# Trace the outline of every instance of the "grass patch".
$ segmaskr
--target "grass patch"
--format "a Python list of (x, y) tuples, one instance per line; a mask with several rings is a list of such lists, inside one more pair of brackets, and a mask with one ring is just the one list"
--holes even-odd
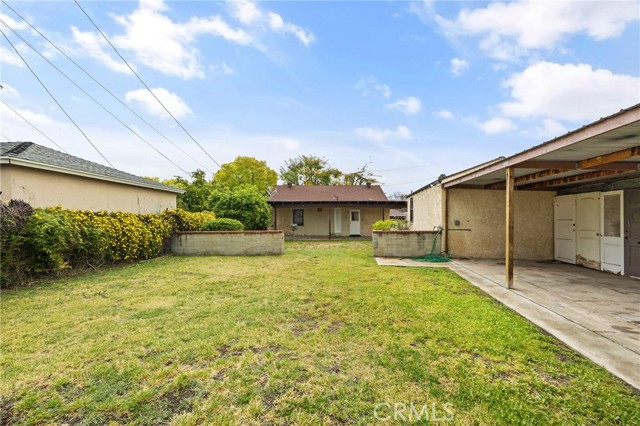
[[(38, 425), (55, 424), (84, 425), (189, 425), (328, 424), (362, 425), (376, 423), (374, 409), (378, 403), (406, 404), (405, 421), (390, 419), (380, 424), (426, 424), (425, 418), (409, 420), (410, 403), (420, 412), (426, 404), (431, 416), (446, 417), (445, 404), (454, 412), (453, 424), (467, 425), (486, 424), (639, 424), (640, 402), (637, 392), (492, 300), (449, 270), (417, 268), (383, 268), (375, 265), (368, 242), (290, 242), (283, 257), (169, 257), (95, 272), (85, 276), (2, 292), (0, 424)], [(377, 411), (384, 418), (393, 413), (386, 405)]]

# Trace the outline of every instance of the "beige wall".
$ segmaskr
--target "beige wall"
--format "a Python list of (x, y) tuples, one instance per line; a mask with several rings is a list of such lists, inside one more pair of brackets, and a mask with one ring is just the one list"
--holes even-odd
[[(435, 226), (443, 226), (443, 212), (442, 208), (443, 200), (443, 190), (441, 186), (435, 186), (426, 189), (412, 196), (414, 214), (412, 223), (410, 223), (410, 230), (414, 230), (429, 231), (433, 230)], [(407, 206), (409, 207), (409, 201)]]
[[(343, 236), (349, 236), (350, 232), (350, 214), (351, 210), (360, 210), (360, 234), (363, 236), (371, 236), (372, 228), (373, 223), (383, 218), (383, 213), (385, 219), (389, 219), (389, 208), (379, 207), (341, 206), (341, 232), (337, 233), (335, 228), (334, 207), (326, 207), (308, 206), (303, 208), (304, 212), (304, 226), (298, 226), (295, 236), (329, 236), (329, 217), (331, 221), (331, 231), (332, 235)], [(275, 229), (283, 230), (286, 235), (292, 235), (291, 228), (293, 221), (293, 208), (279, 208), (273, 210), (272, 216), (272, 220), (276, 220)]]
[(179, 255), (210, 255), (233, 256), (278, 255), (284, 254), (284, 236), (282, 232), (270, 231), (248, 231), (244, 232), (202, 232), (180, 233), (175, 234), (172, 239), (172, 253)]
[[(448, 248), (451, 255), (455, 257), (486, 258), (501, 258), (505, 256), (505, 190), (448, 189), (448, 230)], [(552, 260), (554, 256), (553, 225), (553, 204), (555, 192), (547, 191), (516, 191), (514, 198), (514, 257), (518, 259), (539, 260)], [(453, 224), (455, 220), (461, 223), (457, 226)]]
[(437, 233), (432, 231), (373, 231), (372, 244), (375, 257), (401, 257), (424, 256), (435, 251), (436, 255), (439, 251), (439, 244), (436, 240), (434, 247), (434, 239), (440, 239)]
[(12, 165), (1, 165), (0, 170), (0, 186), (2, 200), (21, 199), (36, 207), (49, 207), (60, 206), (71, 209), (98, 211), (119, 211), (137, 213), (154, 213), (175, 208), (177, 194), (169, 192), (88, 178), (32, 168), (21, 167)]

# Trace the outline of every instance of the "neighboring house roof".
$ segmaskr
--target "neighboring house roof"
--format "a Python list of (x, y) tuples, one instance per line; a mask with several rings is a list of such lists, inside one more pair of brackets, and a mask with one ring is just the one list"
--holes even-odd
[(345, 204), (349, 203), (366, 204), (379, 204), (400, 203), (395, 201), (390, 202), (379, 185), (279, 185), (272, 191), (269, 201), (272, 204), (290, 204), (301, 203), (316, 204), (320, 203), (331, 204)]
[(162, 184), (112, 168), (61, 152), (30, 142), (0, 142), (0, 164), (9, 164), (46, 170), (119, 183), (137, 186), (175, 193), (184, 193), (182, 189)]
[(407, 209), (405, 208), (401, 208), (399, 209), (390, 209), (389, 217), (406, 217), (407, 213)]

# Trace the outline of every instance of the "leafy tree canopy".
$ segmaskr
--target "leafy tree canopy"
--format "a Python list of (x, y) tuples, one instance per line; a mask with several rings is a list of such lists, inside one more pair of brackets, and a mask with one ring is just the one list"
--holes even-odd
[(267, 196), (256, 187), (252, 185), (241, 185), (231, 189), (214, 189), (206, 204), (208, 210), (213, 211), (218, 218), (228, 218), (237, 220), (241, 222), (246, 230), (262, 230), (268, 228), (270, 221), (271, 211), (267, 201)]
[(206, 203), (212, 192), (212, 183), (206, 180), (206, 172), (199, 169), (191, 173), (191, 182), (179, 176), (163, 181), (162, 183), (184, 189), (185, 193), (177, 195), (177, 207), (193, 212), (197, 212), (206, 210)]
[(248, 156), (239, 156), (232, 162), (223, 164), (213, 177), (213, 187), (218, 190), (225, 189), (233, 189), (243, 185), (253, 185), (265, 195), (277, 184), (277, 173), (272, 169), (268, 167), (267, 163)]
[(375, 176), (369, 169), (368, 163), (352, 173), (345, 173), (331, 166), (326, 158), (310, 155), (302, 155), (297, 157), (287, 160), (284, 167), (281, 167), (279, 175), (281, 180), (286, 183), (292, 183), (298, 185), (335, 185), (339, 184), (348, 185), (359, 185), (378, 182)]

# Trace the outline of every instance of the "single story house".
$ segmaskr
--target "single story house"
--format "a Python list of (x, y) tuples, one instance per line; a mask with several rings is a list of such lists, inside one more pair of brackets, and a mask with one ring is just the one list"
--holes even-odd
[(155, 213), (168, 209), (176, 208), (177, 195), (183, 192), (181, 189), (159, 183), (86, 160), (30, 142), (1, 142), (0, 147), (0, 188), (2, 200), (19, 199), (26, 201), (34, 207), (49, 207), (60, 206), (71, 209), (98, 211), (116, 211), (138, 213)]
[(432, 230), (439, 227), (443, 229), (442, 248), (455, 257), (476, 258), (505, 258), (507, 287), (511, 287), (513, 276), (513, 259), (540, 260), (555, 260), (619, 274), (640, 277), (640, 103), (559, 137), (506, 158), (502, 157), (432, 182), (409, 195), (408, 203), (410, 230)]
[(321, 237), (344, 236), (372, 236), (372, 224), (379, 220), (389, 219), (390, 208), (401, 208), (406, 205), (404, 201), (389, 201), (379, 185), (312, 185), (302, 186), (289, 184), (287, 185), (278, 185), (272, 192), (268, 201), (272, 208), (272, 225), (273, 229), (285, 231), (286, 235)]

